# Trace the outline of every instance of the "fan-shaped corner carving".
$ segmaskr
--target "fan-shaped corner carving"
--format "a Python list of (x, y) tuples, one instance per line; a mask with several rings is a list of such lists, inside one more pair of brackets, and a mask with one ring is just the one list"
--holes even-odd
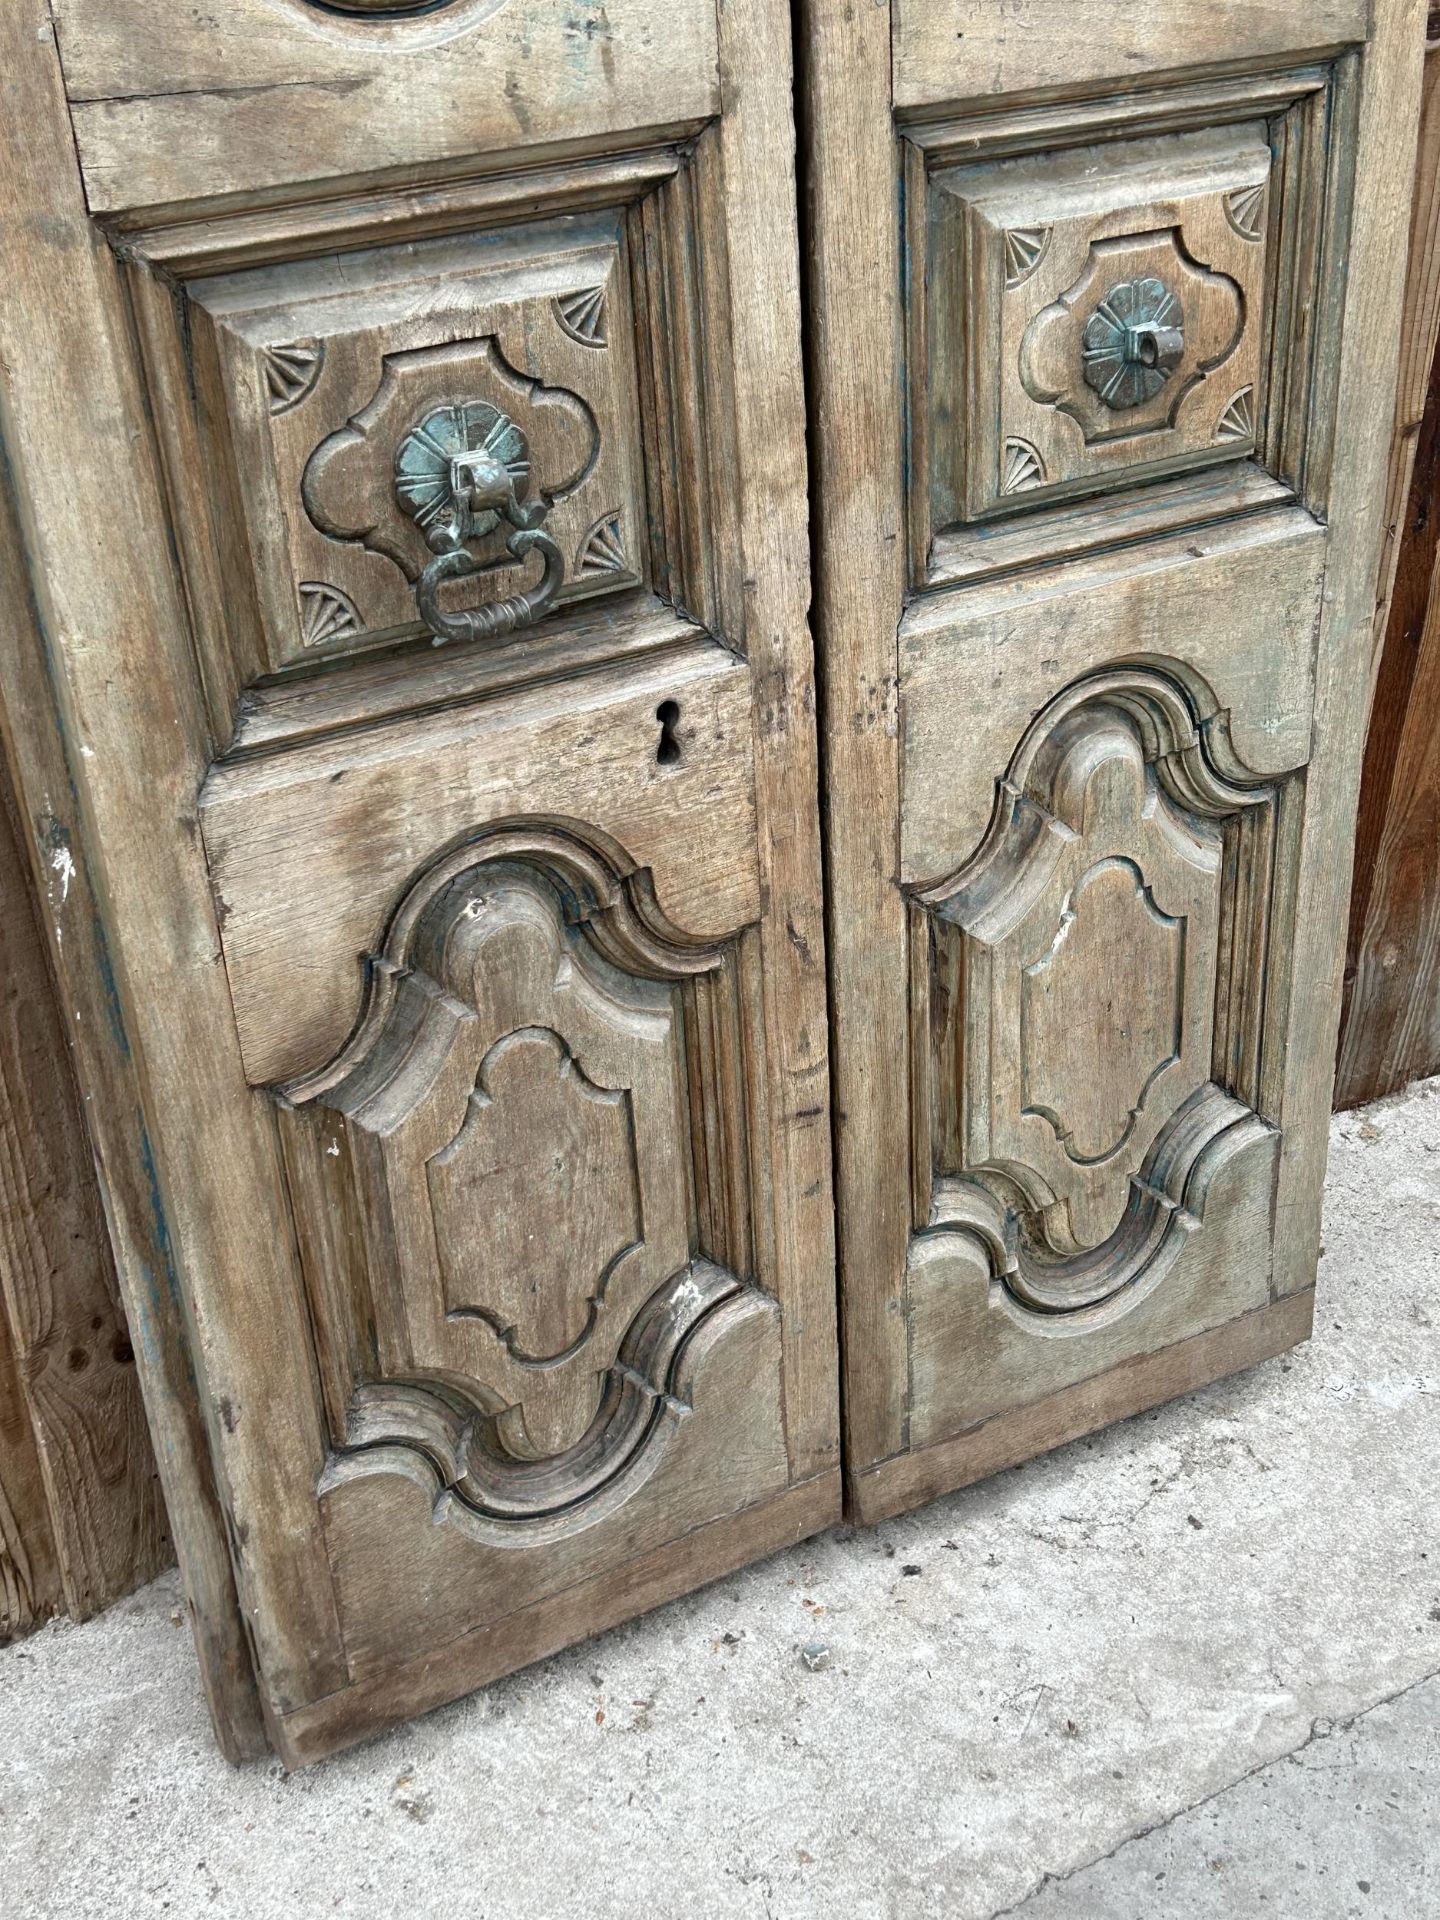
[(1052, 231), (1050, 227), (1007, 229), (1004, 239), (1007, 292), (1017, 288), (1036, 271), (1048, 247)]
[(365, 622), (354, 601), (339, 588), (326, 582), (299, 582), (298, 601), (301, 645), (307, 649), (318, 648), (358, 636), (365, 631)]
[(624, 546), (621, 513), (617, 510), (602, 515), (588, 531), (577, 549), (575, 572), (582, 578), (629, 573), (630, 569)]
[(1248, 385), (1238, 391), (1227, 403), (1220, 416), (1216, 429), (1217, 442), (1238, 446), (1253, 444), (1255, 437), (1254, 388)]
[(1257, 242), (1263, 237), (1267, 191), (1265, 182), (1258, 182), (1234, 190), (1225, 197), (1226, 218), (1235, 232), (1248, 241)]
[(575, 290), (558, 296), (553, 301), (554, 311), (561, 327), (571, 337), (586, 347), (603, 348), (608, 345), (606, 326), (607, 316), (606, 290), (602, 285)]
[(1273, 1131), (1260, 1112), (1264, 1074), (1266, 962), (1279, 875), (1277, 788), (1239, 763), (1223, 714), (1197, 674), (1171, 663), (1108, 668), (1057, 695), (1027, 731), (1005, 773), (984, 840), (959, 872), (915, 893), (914, 937), (928, 944), (930, 964), (916, 969), (920, 1115), (917, 1131), (917, 1231), (970, 1233), (985, 1241), (995, 1279), (1024, 1311), (1063, 1315), (1138, 1296), (1163, 1272), (1204, 1217), (1204, 1198), (1215, 1172)]
[(312, 392), (324, 367), (324, 341), (308, 339), (293, 342), (267, 345), (261, 352), (271, 415), (289, 412)]
[(1040, 453), (1029, 441), (1019, 437), (1012, 437), (1005, 442), (1002, 466), (1001, 492), (1004, 496), (1017, 494), (1045, 485), (1046, 469)]

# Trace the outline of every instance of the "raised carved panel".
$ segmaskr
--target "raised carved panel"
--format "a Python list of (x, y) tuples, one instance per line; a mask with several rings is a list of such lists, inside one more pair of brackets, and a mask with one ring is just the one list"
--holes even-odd
[[(623, 282), (621, 225), (607, 217), (497, 237), (437, 241), (198, 280), (191, 287), (198, 350), (219, 391), (207, 450), (218, 496), (230, 488), (244, 524), (263, 659), (270, 667), (415, 631), (418, 617), (414, 587), (433, 554), (432, 527), (402, 488), (396, 459), (409, 433), (444, 409), (485, 414), (506, 437), (504, 460), (520, 511), (541, 523), (565, 560), (555, 605), (639, 583), (639, 556), (616, 541), (603, 568), (585, 564), (586, 544), (596, 525), (643, 516), (636, 367)], [(512, 596), (535, 579), (535, 561), (508, 552), (492, 512), (477, 531), (478, 570), (452, 592), (457, 604), (486, 606)], [(305, 593), (321, 591), (353, 612), (344, 623), (311, 618)], [(448, 490), (453, 446), (435, 453)]]
[(937, 527), (1019, 505), (1026, 506), (1122, 476), (1131, 479), (1250, 450), (1252, 442), (1218, 430), (1232, 396), (1259, 381), (1266, 267), (1265, 210), (1271, 158), (1264, 124), (938, 170), (931, 176), (927, 255), (932, 510)]
[(286, 1150), (334, 1440), (329, 1477), (412, 1469), (417, 1451), (440, 1473), (450, 1512), (478, 1537), (503, 1539), (514, 1522), (527, 1538), (590, 1524), (646, 1480), (687, 1413), (671, 1388), (680, 1350), (702, 1319), (741, 1293), (750, 1263), (743, 1062), (734, 948), (687, 944), (664, 927), (645, 894), (618, 882), (579, 838), (548, 829), (495, 831), (423, 873), (397, 908), (384, 951), (369, 958), (367, 1006), (351, 1042), (330, 1066), (284, 1089)]
[(1246, 776), (1218, 720), (1202, 732), (1180, 683), (1150, 667), (1115, 667), (1081, 681), (1051, 702), (1027, 733), (1001, 783), (988, 835), (960, 873), (916, 895), (917, 1222), (922, 1230), (970, 1231), (987, 1250), (994, 1274), (1019, 1305), (1052, 1314), (1122, 1305), (1154, 1284), (1205, 1220), (1206, 1190), (1219, 1167), (1270, 1131), (1261, 1114), (1267, 975), (1276, 907), (1280, 789)]
[[(192, 207), (121, 239), (199, 661), (216, 734), (241, 746), (307, 729), (329, 699), (377, 714), (436, 704), (435, 686), (499, 689), (651, 648), (662, 608), (721, 639), (728, 654), (744, 656), (750, 595), (740, 555), (733, 382), (723, 246), (706, 213), (723, 191), (717, 127), (686, 143), (644, 144), (614, 155), (462, 177), (419, 192), (362, 185), (279, 207)], [(301, 699), (294, 684), (365, 652), (346, 673), (325, 673), (326, 695)]]
[(643, 1235), (632, 1091), (595, 1085), (562, 1036), (549, 1027), (522, 1027), (497, 1039), (482, 1061), (457, 1134), (427, 1160), (427, 1173), (446, 1313), (487, 1319), (516, 1358), (536, 1363), (557, 1361), (589, 1336), (613, 1274)]

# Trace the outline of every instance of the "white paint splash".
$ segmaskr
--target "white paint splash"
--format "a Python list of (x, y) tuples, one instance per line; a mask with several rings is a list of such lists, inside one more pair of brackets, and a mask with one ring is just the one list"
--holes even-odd
[(58, 877), (60, 888), (59, 906), (63, 907), (67, 901), (69, 889), (76, 872), (75, 862), (68, 846), (60, 845), (55, 848), (51, 855), (50, 862), (51, 869)]

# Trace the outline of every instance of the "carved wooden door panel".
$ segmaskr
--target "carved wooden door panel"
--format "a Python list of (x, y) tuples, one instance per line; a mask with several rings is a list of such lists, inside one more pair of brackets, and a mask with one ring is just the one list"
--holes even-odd
[(198, 12), (134, 0), (15, 0), (0, 24), (0, 70), (31, 137), (8, 178), (0, 394), (8, 464), (6, 714), (36, 843), (216, 1723), (232, 1753), (268, 1737), (291, 1762), (307, 1759), (665, 1598), (831, 1520), (839, 1504), (828, 1091), (787, 12), (774, 0), (618, 0), (557, 10), (537, 0), (237, 0)]
[(1332, 1063), (1424, 9), (1406, 0), (1166, 0), (1138, 9), (1082, 0), (910, 0), (862, 8), (804, 0), (802, 82), (812, 143), (818, 650), (822, 663), (849, 1492), (857, 1515), (879, 1517), (1303, 1339), (1311, 1321)]

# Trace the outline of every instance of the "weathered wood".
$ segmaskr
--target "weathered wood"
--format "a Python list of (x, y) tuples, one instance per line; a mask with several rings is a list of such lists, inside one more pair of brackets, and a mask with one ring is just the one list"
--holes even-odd
[(47, 1496), (8, 1315), (0, 1310), (0, 1643), (31, 1630), (63, 1607), (63, 1594)]
[[(0, 996), (0, 1372), (9, 1377), (0, 1390), (5, 1466), (0, 1472), (0, 1534), (5, 1568), (0, 1636), (16, 1631), (57, 1607), (82, 1620), (159, 1572), (172, 1556), (129, 1338), (77, 1092), (57, 1007), (37, 900), (7, 779), (0, 771)], [(48, 904), (62, 904), (74, 877), (67, 848), (57, 841), (45, 879)]]
[(1379, 6), (1161, 5), (1138, 16), (1078, 0), (977, 0), (960, 8), (892, 0), (892, 67), (873, 11), (815, 0), (801, 10), (812, 164), (817, 616), (824, 695), (842, 1290), (851, 1500), (867, 1514), (1073, 1432), (1075, 1406), (1130, 1412), (1167, 1388), (1155, 1351), (1196, 1340), (1197, 1364), (1236, 1364), (1250, 1348), (1217, 1332), (1313, 1285), (1345, 870), (1364, 709), (1369, 608), (1356, 586), (1375, 559), (1380, 437), (1398, 308), (1402, 182), (1412, 162), (1420, 13), (1413, 0)]
[[(214, 984), (214, 932), (202, 865), (184, 831), (205, 749), (188, 688), (192, 661), (164, 549), (163, 518), (115, 261), (87, 218), (74, 163), (47, 7), (21, 4), (0, 15), (0, 70), (31, 131), (5, 174), (0, 250), (10, 294), (0, 315), (4, 373), (0, 394), (9, 484), (0, 541), (8, 642), (0, 652), (5, 738), (28, 836), (42, 871), (57, 847), (67, 848), (75, 867), (69, 892), (47, 931), (108, 1200), (108, 1217), (172, 1531), (194, 1613), (204, 1682), (222, 1743), (235, 1758), (258, 1750), (261, 1726), (226, 1534), (216, 1497), (175, 1248), (187, 1214), (214, 1217), (209, 1168), (246, 1159), (212, 1136), (172, 993), (152, 992), (143, 1011), (129, 977)], [(52, 452), (58, 438), (105, 459), (116, 481), (105, 516), (91, 515)], [(179, 1176), (159, 1159), (171, 1134), (190, 1139), (195, 1159)], [(148, 1064), (160, 1097), (143, 1091), (137, 1056), (148, 1033), (158, 1039)], [(127, 876), (113, 896), (96, 885), (100, 839), (111, 879)], [(25, 242), (38, 220), (54, 249), (43, 254)], [(239, 1235), (264, 1239), (263, 1209)], [(253, 1278), (275, 1257), (257, 1247)], [(197, 939), (196, 899), (210, 931)]]
[(1271, 1301), (1208, 1331), (1134, 1355), (1107, 1372), (1030, 1402), (1017, 1411), (996, 1415), (954, 1438), (871, 1470), (853, 1480), (847, 1493), (855, 1519), (872, 1525), (957, 1488), (971, 1484), (1145, 1409), (1191, 1392), (1227, 1374), (1261, 1363), (1308, 1339), (1312, 1329), (1315, 1296), (1312, 1289)]
[(1161, 0), (1125, 17), (1122, 29), (1108, 0), (961, 0), (961, 4), (939, 7), (930, 0), (896, 0), (894, 105), (902, 111), (944, 102), (1083, 91), (1107, 82), (1133, 88), (1158, 75), (1194, 74), (1225, 67), (1260, 68), (1281, 58), (1324, 53), (1363, 40), (1369, 27), (1366, 0), (1307, 0), (1303, 8), (1283, 0)]
[(761, 1557), (797, 1543), (833, 1521), (839, 1498), (839, 1471), (835, 1469), (790, 1488), (768, 1504), (698, 1526), (691, 1534), (628, 1563), (623, 1583), (606, 1574), (570, 1586), (524, 1611), (505, 1614), (401, 1665), (287, 1716), (274, 1731), (286, 1764), (298, 1767), (384, 1730), (395, 1721), (449, 1701), (533, 1661), (658, 1606)]
[(1370, 735), (1367, 741), (1344, 1019), (1340, 1037), (1335, 1103), (1342, 1108), (1377, 1098), (1440, 1068), (1440, 730), (1435, 717), (1440, 710), (1440, 360), (1437, 356), (1404, 523)]
[(1363, 63), (1353, 159), (1356, 205), (1345, 266), (1343, 331), (1331, 348), (1337, 396), (1327, 516), (1334, 554), (1327, 571), (1324, 613), (1318, 629), (1314, 757), (1332, 770), (1307, 802), (1296, 924), (1293, 1019), (1305, 1042), (1287, 1062), (1285, 1101), (1290, 1120), (1282, 1149), (1278, 1209), (1276, 1294), (1311, 1286), (1318, 1249), (1352, 862), (1336, 850), (1353, 848), (1373, 655), (1374, 599), (1403, 294), (1426, 9), (1414, 0), (1394, 0), (1374, 11), (1374, 36)]
[[(928, 405), (912, 410), (927, 419), (933, 524), (938, 528), (1020, 510), (1089, 490), (1104, 476), (1129, 480), (1177, 466), (1192, 470), (1251, 451), (1255, 441), (1271, 157), (1263, 120), (1244, 128), (1186, 133), (1159, 148), (1151, 142), (938, 170), (927, 189), (930, 229), (925, 239)], [(1153, 367), (1125, 359), (1125, 321), (1137, 316), (1152, 325)], [(1071, 384), (1069, 366), (1083, 352), (1086, 378)], [(1109, 288), (1101, 308), (1093, 294)]]
[[(233, 1651), (247, 1644), (270, 1740), (305, 1759), (726, 1568), (838, 1512), (838, 1421), (827, 1058), (787, 13), (775, 1), (623, 0), (595, 22), (466, 0), (393, 22), (262, 0), (166, 30), (131, 0), (64, 7), (58, 54), (26, 14), (12, 89), (47, 135), (8, 186), (17, 313), (0, 327), (5, 435), (69, 759), (58, 782), (15, 668), (7, 686), (27, 807), (70, 788), (109, 955), (125, 1047), (82, 1065), (119, 1178), (152, 1194), (151, 1249), (116, 1235), (138, 1321), (163, 1271), (175, 1316), (145, 1322), (144, 1371), (205, 1652), (233, 1752), (253, 1739)], [(97, 454), (125, 503), (102, 527), (78, 507)], [(62, 915), (55, 936), (83, 987), (99, 972)]]
[(1440, 648), (1436, 569), (1440, 556), (1440, 249), (1440, 39), (1431, 39), (1426, 50), (1420, 139), (1415, 173), (1400, 368), (1375, 626), (1375, 690), (1363, 772), (1335, 1101), (1341, 1108), (1374, 1099), (1440, 1067), (1440, 977), (1436, 974), (1437, 917), (1440, 913), (1440, 819), (1436, 812), (1440, 770)]
[(610, 0), (599, 20), (558, 12), (542, 0), (465, 0), (439, 18), (355, 26), (288, 0), (280, 20), (269, 0), (239, 0), (219, 10), (160, 15), (148, 0), (59, 0), (56, 29), (89, 205), (98, 214), (394, 170), (473, 165), (473, 156), (565, 145), (574, 150), (632, 145), (634, 129), (706, 120), (720, 110), (715, 9), (660, 0)]
[[(626, 849), (625, 868), (645, 867), (666, 920), (699, 941), (751, 922), (760, 909), (753, 848), (755, 812), (750, 675), (710, 645), (592, 675), (583, 683), (518, 693), (513, 702), (397, 719), (357, 737), (320, 741), (279, 756), (217, 767), (202, 794), (201, 822), (224, 923), (224, 948), (247, 1073), (254, 1084), (290, 1079), (323, 1063), (353, 1026), (363, 985), (358, 956), (377, 946), (415, 848), (441, 847), (510, 818), (519, 792), (528, 795), (527, 811), (556, 820), (583, 820), (610, 844)], [(667, 697), (676, 705), (677, 763), (658, 763), (656, 710)], [(676, 844), (674, 819), (693, 808), (707, 817), (711, 832)], [(576, 734), (590, 728), (590, 742), (577, 751)]]

